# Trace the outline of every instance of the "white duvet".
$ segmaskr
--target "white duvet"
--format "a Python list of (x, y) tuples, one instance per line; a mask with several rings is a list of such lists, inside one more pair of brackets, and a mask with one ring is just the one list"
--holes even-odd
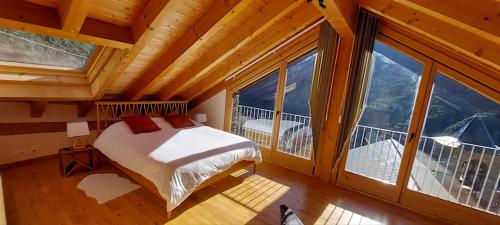
[(118, 122), (105, 129), (95, 142), (94, 146), (110, 159), (150, 180), (156, 187), (167, 203), (167, 210), (171, 211), (181, 203), (202, 183), (213, 176), (226, 170), (234, 164), (243, 160), (260, 162), (262, 158), (259, 148), (253, 141), (242, 137), (209, 127), (198, 125), (194, 127), (179, 129), (174, 129), (164, 118), (153, 118), (153, 120), (161, 129), (160, 131), (140, 134), (134, 134), (124, 122)]

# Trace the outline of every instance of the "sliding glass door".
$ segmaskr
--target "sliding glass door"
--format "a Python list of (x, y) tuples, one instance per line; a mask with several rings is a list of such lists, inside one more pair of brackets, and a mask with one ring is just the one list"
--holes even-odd
[(264, 159), (285, 167), (307, 174), (312, 174), (313, 168), (313, 156), (311, 120), (309, 102), (311, 88), (317, 55), (315, 42), (285, 57), (279, 62), (243, 81), (230, 90), (231, 95), (232, 110), (230, 131), (255, 141), (261, 148), (264, 155)]

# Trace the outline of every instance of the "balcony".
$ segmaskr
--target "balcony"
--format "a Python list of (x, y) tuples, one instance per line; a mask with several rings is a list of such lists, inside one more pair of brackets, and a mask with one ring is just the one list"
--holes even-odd
[[(433, 137), (421, 136), (412, 169), (411, 175), (408, 183), (408, 189), (498, 215), (500, 215), (500, 156), (500, 148), (494, 148), (444, 139), (440, 137)], [(407, 137), (407, 133), (368, 126), (358, 125), (352, 135), (346, 166), (347, 171), (381, 181), (395, 185)], [(248, 106), (238, 105), (233, 111), (232, 132), (255, 141), (261, 146), (271, 148), (275, 111)], [(307, 159), (311, 159), (312, 145), (312, 131), (310, 127), (311, 118), (306, 116), (282, 113), (278, 137), (277, 151)]]
[[(270, 110), (247, 106), (239, 105), (233, 109), (232, 130), (233, 133), (250, 139), (254, 141), (259, 145), (267, 148), (271, 148), (272, 136), (274, 124), (274, 111)], [(287, 113), (281, 113), (281, 120), (278, 135), (278, 139), (277, 150), (281, 152), (305, 159), (311, 159), (312, 151), (312, 130), (310, 126), (311, 118), (307, 116)]]
[[(412, 168), (411, 175), (408, 184), (408, 189), (498, 215), (500, 215), (500, 186), (499, 182), (500, 176), (500, 149), (460, 142), (443, 140), (443, 138), (422, 136), (419, 145)], [(388, 183), (395, 184), (407, 137), (406, 133), (373, 127), (358, 125), (354, 131), (351, 139), (349, 156), (346, 163), (346, 170), (350, 172)]]

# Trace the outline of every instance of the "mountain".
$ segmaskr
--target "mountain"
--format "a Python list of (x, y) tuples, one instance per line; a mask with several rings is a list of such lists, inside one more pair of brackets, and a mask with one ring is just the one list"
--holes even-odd
[[(365, 105), (360, 124), (368, 126), (403, 132), (407, 132), (413, 110), (416, 94), (420, 81), (423, 67), (407, 56), (395, 51), (380, 43), (376, 43), (373, 59), (372, 75)], [(493, 147), (500, 145), (500, 106), (495, 102), (439, 72), (435, 77), (432, 88), (431, 98), (427, 113), (423, 135), (431, 137), (440, 136), (452, 136), (457, 135), (457, 131), (463, 128), (473, 118), (478, 118), (479, 122), (467, 127), (467, 143)]]

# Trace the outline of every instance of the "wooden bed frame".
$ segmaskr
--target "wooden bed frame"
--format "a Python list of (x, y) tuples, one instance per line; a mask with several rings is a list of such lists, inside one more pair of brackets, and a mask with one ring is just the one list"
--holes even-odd
[[(134, 114), (156, 116), (168, 115), (170, 113), (175, 113), (187, 116), (187, 101), (128, 101), (126, 102), (96, 102), (97, 134), (100, 135), (101, 131), (113, 123), (121, 121), (121, 116)], [(100, 154), (103, 158), (127, 175), (133, 180), (141, 185), (164, 201), (166, 201), (161, 195), (154, 184), (143, 176), (129, 169), (110, 159), (104, 155)], [(256, 165), (255, 161), (248, 161), (244, 160), (235, 164), (225, 171), (210, 178), (197, 187), (194, 191), (196, 191), (208, 186), (228, 176), (238, 170), (253, 166), (253, 173), (255, 173)], [(173, 210), (167, 208), (167, 217), (170, 218)]]

